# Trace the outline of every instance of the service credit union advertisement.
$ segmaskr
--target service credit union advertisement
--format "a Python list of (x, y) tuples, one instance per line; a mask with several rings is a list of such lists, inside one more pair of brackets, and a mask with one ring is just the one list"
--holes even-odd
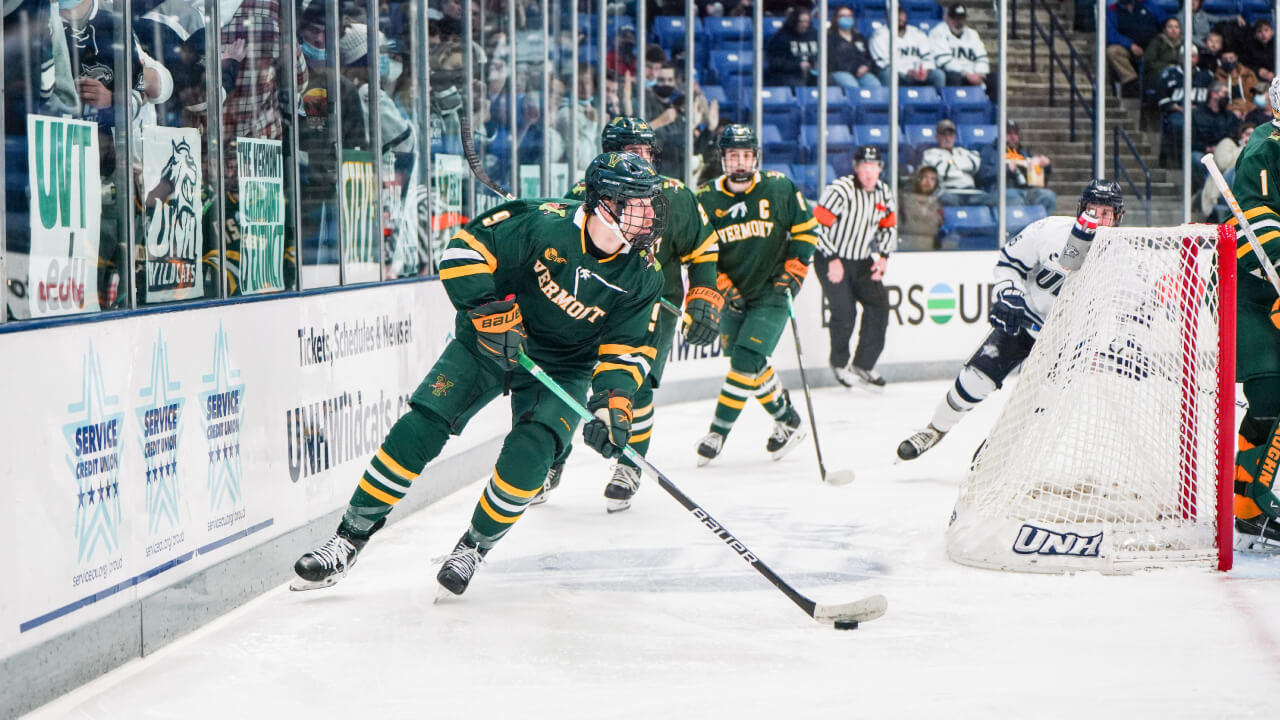
[(284, 256), (284, 223), (283, 154), (282, 141), (239, 137), (237, 143), (239, 201), (237, 218), (241, 234), (240, 292), (245, 295), (285, 290), (283, 268)]
[(97, 125), (91, 122), (34, 115), (27, 116), (30, 196), (30, 254), (27, 282), (31, 318), (95, 311), (99, 309), (98, 286), (98, 254), (102, 207)]

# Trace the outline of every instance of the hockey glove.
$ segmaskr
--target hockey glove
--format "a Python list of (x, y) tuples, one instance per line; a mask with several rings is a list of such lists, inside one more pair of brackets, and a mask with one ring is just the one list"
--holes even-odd
[(1270, 313), (1270, 318), (1273, 325), (1280, 329), (1280, 298), (1272, 306)]
[(1072, 229), (1067, 242), (1059, 259), (1059, 263), (1065, 269), (1071, 271), (1079, 270), (1083, 263), (1085, 255), (1089, 252), (1098, 227), (1098, 217), (1090, 210), (1086, 209), (1078, 218)]
[(774, 283), (780, 293), (789, 290), (793, 298), (797, 296), (809, 269), (809, 265), (797, 258), (790, 258), (785, 263), (784, 270)]
[(606, 458), (620, 457), (629, 440), (633, 416), (631, 399), (626, 393), (616, 390), (596, 392), (588, 401), (587, 410), (595, 417), (583, 427), (583, 438), (587, 445), (594, 449)]
[(521, 310), (511, 295), (507, 299), (486, 303), (467, 312), (477, 332), (477, 343), (482, 355), (490, 358), (505, 371), (511, 370), (517, 365), (519, 353), (524, 349), (524, 342), (527, 337), (523, 326)]
[(719, 273), (717, 277), (717, 289), (729, 309), (735, 311), (741, 311), (745, 305), (743, 297), (726, 273)]
[(1034, 327), (1038, 321), (1037, 317), (1028, 307), (1023, 292), (1015, 287), (1006, 287), (999, 291), (990, 311), (989, 320), (992, 326), (1010, 335), (1017, 335), (1026, 328)]
[(697, 346), (710, 345), (717, 339), (720, 322), (720, 312), (725, 300), (720, 293), (713, 289), (705, 287), (693, 287), (687, 297), (685, 312), (683, 316), (684, 334), (688, 343)]

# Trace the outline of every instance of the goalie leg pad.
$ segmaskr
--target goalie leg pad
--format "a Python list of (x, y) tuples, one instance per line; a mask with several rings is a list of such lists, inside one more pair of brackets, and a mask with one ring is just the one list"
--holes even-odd
[(1240, 425), (1236, 470), (1234, 508), (1236, 517), (1243, 520), (1251, 520), (1263, 515), (1269, 518), (1280, 518), (1280, 499), (1276, 494), (1275, 477), (1280, 466), (1280, 420), (1276, 406), (1280, 404), (1280, 378), (1269, 377), (1245, 382), (1245, 393), (1250, 402), (1250, 407)]

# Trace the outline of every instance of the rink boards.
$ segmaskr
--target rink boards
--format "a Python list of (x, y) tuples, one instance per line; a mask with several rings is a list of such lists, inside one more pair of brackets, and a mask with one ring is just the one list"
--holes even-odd
[[(329, 533), (359, 474), (452, 333), (453, 311), (438, 281), (419, 281), (164, 312), (151, 312), (102, 321), (0, 333), (6, 371), (0, 379), (6, 410), (0, 418), (5, 460), (3, 532), (12, 552), (0, 554), (0, 577), (10, 578), (0, 601), (0, 711), (18, 695), (45, 699), (168, 641), (288, 577), (288, 561), (317, 537)], [(886, 279), (892, 308), (881, 370), (891, 379), (952, 373), (985, 332), (993, 253), (900, 254), (891, 259)], [(496, 402), (429, 468), (393, 519), (473, 481), (486, 472), (510, 417)], [(697, 350), (676, 342), (664, 381), (666, 401), (713, 398), (728, 366), (718, 347)], [(811, 383), (831, 384), (818, 285), (812, 278), (797, 300), (802, 340)], [(773, 357), (775, 367), (794, 385), (795, 354), (787, 331)]]

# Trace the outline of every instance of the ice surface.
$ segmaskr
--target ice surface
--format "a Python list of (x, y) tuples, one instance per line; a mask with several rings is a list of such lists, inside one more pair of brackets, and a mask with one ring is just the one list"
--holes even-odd
[(895, 444), (926, 422), (948, 382), (894, 384), (881, 396), (829, 388), (815, 393), (828, 470), (854, 469), (858, 480), (840, 488), (820, 484), (811, 444), (802, 444), (780, 463), (769, 462), (764, 446), (771, 424), (758, 407), (748, 407), (720, 459), (699, 470), (693, 451), (711, 416), (713, 400), (659, 409), (651, 460), (793, 586), (819, 602), (838, 603), (881, 592), (890, 600), (886, 616), (845, 633), (814, 623), (646, 477), (630, 511), (607, 516), (602, 495), (610, 466), (583, 446), (575, 449), (562, 484), (545, 505), (532, 508), (482, 566), (467, 595), (435, 604), (434, 558), (446, 555), (466, 525), (480, 488), (479, 481), (377, 536), (347, 579), (332, 589), (291, 594), (284, 584), (231, 614), (36, 711), (38, 718), (475, 718), (498, 714), (515, 718), (922, 718), (1239, 718), (1271, 716), (1280, 670), (1280, 559), (1237, 558), (1237, 569), (1226, 575), (1206, 570), (1149, 572), (1128, 577), (1027, 575), (971, 569), (946, 560), (943, 535), (964, 469), (1008, 393), (994, 395), (921, 460), (893, 465)]

